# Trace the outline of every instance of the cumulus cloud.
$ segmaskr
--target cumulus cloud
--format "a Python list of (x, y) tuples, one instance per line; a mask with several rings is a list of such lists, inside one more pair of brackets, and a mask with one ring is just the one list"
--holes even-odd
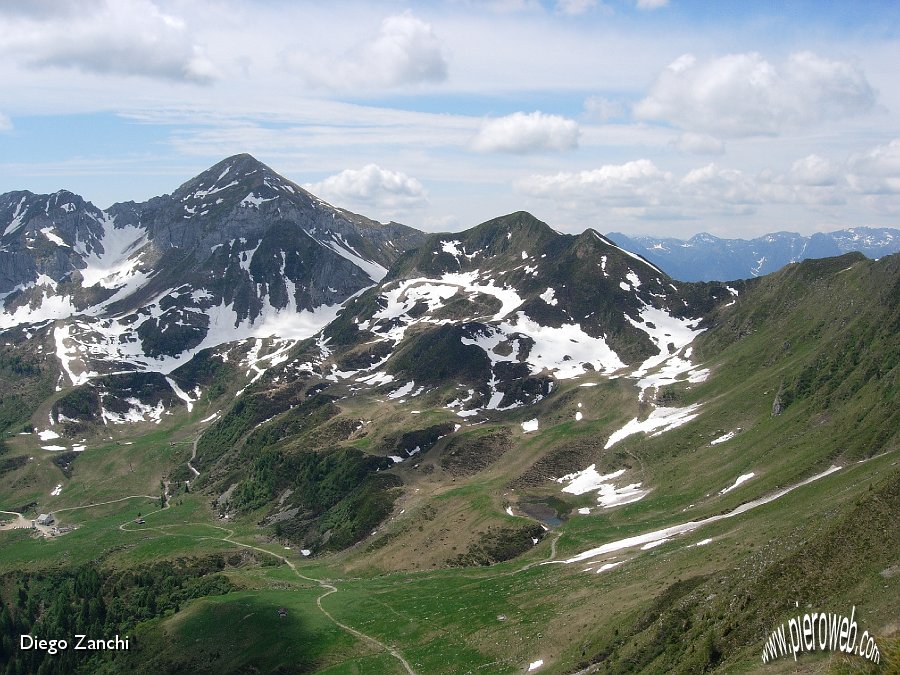
[[(847, 203), (849, 185), (843, 176), (848, 168), (814, 155), (796, 161), (787, 173), (776, 173), (770, 170), (754, 174), (712, 163), (691, 170), (680, 176), (661, 169), (646, 158), (618, 165), (606, 165), (596, 170), (531, 176), (516, 183), (515, 188), (520, 193), (552, 201), (562, 208), (572, 210), (593, 210), (607, 207), (619, 213), (659, 218), (692, 218), (708, 214), (751, 214), (763, 205), (786, 204), (821, 206)], [(898, 156), (883, 162), (891, 150), (886, 145), (854, 160), (860, 167), (876, 155), (875, 166), (868, 166), (865, 184), (860, 173), (859, 185), (877, 189), (893, 189), (900, 193), (900, 140), (894, 149)], [(899, 164), (891, 168), (892, 161)]]
[(472, 148), (480, 152), (504, 152), (521, 154), (535, 152), (568, 150), (577, 147), (580, 130), (576, 122), (561, 116), (545, 114), (538, 111), (530, 113), (517, 112), (507, 116), (485, 121), (472, 142)]
[(900, 194), (900, 139), (894, 139), (890, 143), (877, 146), (866, 152), (852, 156), (848, 162), (849, 168), (848, 181), (856, 191), (867, 194), (878, 194), (895, 195)]
[(791, 181), (799, 185), (818, 186), (828, 186), (835, 185), (842, 180), (842, 171), (838, 164), (815, 154), (811, 154), (793, 163), (790, 173)]
[(403, 14), (389, 17), (383, 20), (378, 33), (374, 40), (358, 46), (342, 57), (326, 57), (295, 51), (287, 56), (288, 64), (302, 74), (309, 84), (323, 88), (341, 90), (368, 90), (443, 81), (447, 78), (448, 67), (442, 44), (431, 25), (417, 18), (408, 11)]
[(206, 56), (202, 46), (194, 42), (184, 21), (175, 15), (164, 12), (151, 0), (83, 0), (77, 4), (81, 12), (47, 12), (47, 3), (39, 3), (27, 11), (0, 13), (0, 30), (5, 35), (1, 51), (9, 59), (33, 68), (58, 68), (75, 69), (94, 74), (135, 75), (181, 81), (205, 83), (215, 79), (218, 70)]
[(533, 175), (518, 182), (516, 186), (519, 191), (538, 197), (564, 200), (585, 201), (610, 205), (642, 205), (659, 203), (659, 197), (668, 190), (667, 186), (674, 180), (672, 174), (661, 170), (649, 159), (640, 159), (619, 165), (604, 165), (598, 169), (575, 172), (562, 172), (550, 175)]
[(634, 114), (641, 119), (667, 121), (683, 129), (730, 137), (779, 134), (784, 129), (852, 116), (872, 109), (875, 103), (875, 93), (861, 70), (848, 62), (827, 59), (810, 52), (791, 54), (784, 63), (775, 65), (756, 53), (732, 54), (703, 62), (688, 54), (679, 57), (660, 74), (647, 97), (634, 106)]
[(427, 198), (426, 192), (420, 181), (401, 172), (384, 169), (376, 164), (369, 164), (359, 169), (347, 169), (329, 177), (320, 182), (303, 185), (311, 192), (338, 205), (347, 204), (361, 204), (389, 210), (406, 209), (425, 205)]

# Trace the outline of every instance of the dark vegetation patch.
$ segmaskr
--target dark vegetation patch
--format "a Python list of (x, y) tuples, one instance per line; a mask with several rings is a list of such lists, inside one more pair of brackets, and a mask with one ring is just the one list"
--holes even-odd
[(23, 467), (28, 461), (26, 456), (16, 456), (10, 458), (0, 459), (0, 476), (2, 476)]
[(343, 371), (364, 369), (368, 368), (381, 361), (391, 353), (392, 349), (392, 344), (388, 341), (382, 341), (369, 344), (364, 344), (353, 348), (343, 353), (337, 361), (339, 369)]
[(59, 420), (59, 416), (62, 415), (77, 422), (90, 422), (100, 420), (101, 407), (99, 394), (92, 385), (83, 385), (74, 388), (62, 395), (53, 405), (52, 412), (54, 419)]
[(198, 325), (192, 325), (190, 321), (198, 321), (195, 317), (206, 316), (191, 312), (176, 312), (167, 313), (157, 318), (152, 317), (146, 320), (138, 327), (137, 332), (142, 344), (143, 352), (151, 357), (178, 354), (197, 346), (202, 342), (206, 332), (206, 326)]
[(314, 535), (310, 542), (316, 546), (321, 546), (327, 550), (340, 550), (356, 543), (372, 533), (377, 526), (392, 513), (402, 482), (397, 476), (390, 474), (371, 475), (355, 490), (330, 509), (316, 526)]
[[(524, 366), (524, 364), (514, 364), (510, 362), (499, 362), (495, 368), (495, 374), (500, 383), (496, 388), (504, 394), (499, 406), (503, 407), (512, 406), (517, 403), (528, 405), (536, 402), (539, 398), (548, 396), (551, 392), (554, 382), (553, 378), (548, 376), (530, 376), (526, 365), (523, 372), (515, 366)], [(508, 374), (508, 370), (516, 370), (520, 374), (513, 376)]]
[(17, 342), (0, 346), (0, 431), (4, 430), (27, 421), (44, 399), (52, 393), (52, 379), (55, 374), (52, 368), (48, 368), (45, 362), (46, 357), (29, 351), (29, 343), (17, 335), (17, 328), (4, 333)]
[[(389, 459), (365, 454), (354, 448), (335, 448), (330, 450), (289, 452), (271, 447), (252, 459), (247, 454), (241, 464), (247, 477), (240, 481), (228, 500), (227, 507), (242, 512), (254, 511), (273, 501), (277, 495), (291, 491), (283, 503), (269, 508), (269, 518), (274, 518), (276, 535), (316, 549), (340, 550), (363, 539), (392, 511), (401, 481), (396, 475), (378, 473), (392, 464)], [(278, 514), (288, 514), (285, 519)]]
[(72, 452), (61, 452), (53, 455), (52, 460), (53, 464), (58, 467), (63, 474), (67, 479), (71, 479), (74, 469), (74, 460), (78, 457), (78, 453)]
[(440, 424), (432, 425), (426, 428), (388, 436), (384, 439), (383, 446), (387, 454), (407, 454), (418, 448), (422, 454), (427, 452), (442, 438), (452, 433), (455, 425), (449, 422)]
[(314, 427), (305, 432), (303, 446), (319, 448), (332, 446), (349, 439), (363, 424), (362, 420), (343, 417), (339, 417), (331, 421), (325, 421), (321, 424)]
[(466, 476), (476, 474), (494, 463), (506, 452), (512, 447), (512, 434), (510, 430), (505, 428), (483, 431), (479, 430), (454, 436), (447, 444), (441, 458), (441, 467), (452, 475), (459, 476)]
[(378, 303), (378, 288), (373, 288), (363, 293), (359, 296), (345, 304), (345, 309), (340, 312), (337, 318), (324, 329), (325, 335), (331, 339), (330, 344), (343, 346), (375, 339), (374, 333), (367, 331), (360, 331), (355, 320), (359, 317), (368, 318), (384, 308)]
[[(508, 484), (510, 488), (521, 489), (545, 485), (547, 480), (558, 478), (570, 473), (583, 470), (592, 463), (598, 463), (596, 459), (601, 451), (603, 438), (570, 443), (551, 451), (544, 455), (522, 474)], [(619, 452), (603, 453), (601, 465), (619, 468), (630, 468), (632, 461), (630, 457)]]
[(196, 559), (182, 559), (122, 570), (103, 568), (94, 563), (75, 568), (35, 572), (11, 572), (0, 577), (0, 664), (6, 664), (3, 673), (115, 672), (115, 663), (124, 656), (114, 651), (87, 652), (70, 649), (51, 655), (42, 650), (19, 650), (18, 636), (28, 634), (73, 640), (73, 635), (82, 634), (97, 638), (130, 634), (139, 622), (175, 613), (192, 599), (228, 593), (237, 588), (222, 572), (226, 567), (226, 560), (220, 555)]
[(492, 527), (482, 534), (477, 541), (470, 545), (466, 552), (447, 560), (449, 566), (486, 566), (512, 559), (530, 550), (535, 544), (535, 538), (539, 543), (546, 531), (536, 522), (518, 527)]
[(221, 358), (214, 353), (214, 349), (210, 348), (197, 353), (185, 364), (174, 371), (169, 375), (186, 391), (192, 389), (195, 385), (200, 385), (208, 399), (215, 400), (225, 393), (231, 381), (235, 379), (237, 371), (234, 365), (230, 362), (223, 362)]
[(490, 360), (483, 350), (475, 345), (464, 345), (461, 340), (481, 324), (464, 324), (462, 325), (445, 325), (423, 331), (406, 339), (387, 365), (387, 369), (390, 373), (403, 376), (420, 384), (442, 385), (448, 381), (463, 382), (483, 382), (490, 379)]
[[(198, 442), (195, 466), (202, 472), (202, 467), (209, 468), (218, 459), (239, 445), (242, 438), (249, 433), (244, 444), (247, 450), (251, 452), (273, 445), (289, 437), (311, 429), (338, 414), (339, 410), (334, 403), (335, 397), (320, 393), (306, 399), (302, 391), (291, 388), (281, 388), (273, 390), (245, 392), (226, 413), (205, 432)], [(258, 425), (288, 410), (290, 413), (255, 430)]]

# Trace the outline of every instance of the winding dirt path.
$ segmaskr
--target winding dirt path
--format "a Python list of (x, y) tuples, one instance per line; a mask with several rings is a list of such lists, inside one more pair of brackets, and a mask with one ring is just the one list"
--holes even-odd
[[(233, 540), (234, 531), (223, 527), (206, 523), (186, 523), (181, 525), (194, 525), (218, 529), (226, 534), (222, 537), (212, 537), (197, 535), (180, 535), (169, 533), (165, 531), (166, 526), (134, 527), (125, 527), (134, 523), (129, 520), (119, 525), (121, 531), (137, 531), (154, 530), (168, 536), (185, 536), (197, 539), (224, 541), (229, 544), (253, 550), (273, 557), (280, 560), (287, 565), (295, 576), (304, 581), (316, 584), (326, 592), (316, 598), (317, 608), (335, 625), (358, 638), (367, 642), (388, 653), (400, 662), (408, 675), (417, 675), (413, 668), (397, 649), (336, 619), (321, 603), (324, 598), (339, 591), (337, 587), (325, 581), (306, 576), (299, 571), (294, 563), (287, 557), (260, 547)], [(145, 517), (169, 508), (168, 502), (165, 507), (145, 514)]]
[(132, 495), (129, 496), (113, 500), (71, 507), (66, 507), (54, 510), (53, 513), (59, 513), (94, 507), (117, 503), (133, 499), (145, 498), (154, 500), (158, 500), (160, 496), (140, 495)]

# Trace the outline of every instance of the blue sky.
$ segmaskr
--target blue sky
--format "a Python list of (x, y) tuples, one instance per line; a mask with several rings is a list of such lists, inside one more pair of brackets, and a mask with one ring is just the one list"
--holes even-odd
[(512, 210), (527, 209), (562, 231), (599, 230), (687, 237), (703, 230), (725, 237), (747, 237), (778, 230), (809, 232), (853, 226), (897, 226), (900, 215), (900, 91), (895, 71), (900, 59), (900, 2), (701, 2), (681, 0), (464, 0), (337, 2), (234, 0), (35, 0), (0, 6), (0, 192), (25, 188), (40, 193), (70, 188), (103, 208), (116, 201), (141, 200), (166, 192), (228, 155), (246, 151), (332, 203), (383, 220), (393, 219), (428, 230), (458, 230)]

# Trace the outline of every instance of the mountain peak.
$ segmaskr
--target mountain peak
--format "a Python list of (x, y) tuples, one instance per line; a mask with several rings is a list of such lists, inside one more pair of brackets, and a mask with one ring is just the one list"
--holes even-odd
[(240, 153), (223, 159), (183, 184), (176, 192), (181, 191), (187, 186), (204, 185), (209, 187), (220, 183), (224, 184), (256, 175), (272, 177), (276, 177), (281, 180), (286, 180), (266, 165), (248, 153)]
[(226, 168), (230, 168), (230, 173), (234, 175), (250, 175), (256, 172), (263, 172), (275, 175), (279, 175), (267, 165), (257, 159), (249, 153), (241, 153), (231, 156), (221, 161), (209, 169), (209, 171), (219, 173), (225, 170)]
[(257, 205), (280, 196), (293, 197), (307, 194), (301, 188), (249, 154), (241, 153), (222, 160), (183, 184), (172, 194), (172, 198), (183, 207), (185, 219), (210, 214), (220, 214), (242, 203)]
[(513, 246), (521, 244), (533, 244), (557, 237), (558, 233), (547, 224), (526, 211), (517, 211), (482, 223), (469, 231), (467, 238), (480, 247), (499, 241), (508, 242)]

